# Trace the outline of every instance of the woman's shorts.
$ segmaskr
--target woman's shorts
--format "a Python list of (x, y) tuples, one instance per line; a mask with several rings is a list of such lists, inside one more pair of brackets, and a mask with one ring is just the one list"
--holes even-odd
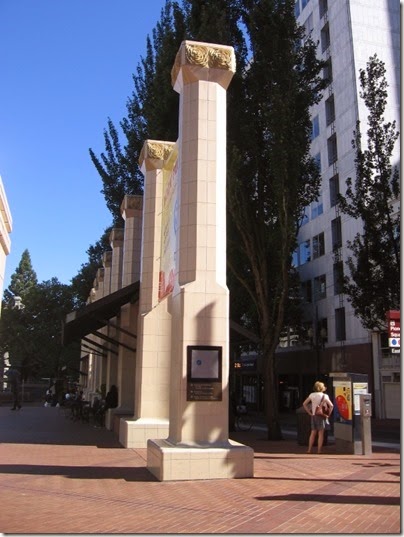
[(321, 430), (325, 429), (326, 422), (325, 418), (323, 418), (320, 416), (314, 415), (316, 416), (311, 416), (311, 430)]

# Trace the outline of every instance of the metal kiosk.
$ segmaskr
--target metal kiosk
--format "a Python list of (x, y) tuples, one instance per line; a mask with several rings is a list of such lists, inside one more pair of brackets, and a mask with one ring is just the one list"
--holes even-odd
[(332, 380), (332, 395), (334, 406), (333, 416), (334, 420), (334, 432), (336, 451), (338, 453), (368, 455), (372, 453), (371, 434), (371, 418), (372, 414), (371, 405), (371, 394), (368, 393), (368, 374), (340, 372), (332, 372), (329, 376)]

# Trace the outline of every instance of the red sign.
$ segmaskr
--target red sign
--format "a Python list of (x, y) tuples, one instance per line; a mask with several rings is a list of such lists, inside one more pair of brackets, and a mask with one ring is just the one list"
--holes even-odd
[(388, 329), (389, 347), (400, 348), (400, 311), (396, 310), (391, 310), (387, 312), (386, 316), (388, 324)]

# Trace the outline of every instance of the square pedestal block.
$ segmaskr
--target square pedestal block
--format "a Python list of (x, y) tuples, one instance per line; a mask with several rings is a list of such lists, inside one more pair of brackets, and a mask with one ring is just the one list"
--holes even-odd
[[(119, 422), (120, 418), (125, 417), (128, 419), (133, 416), (133, 410), (118, 407), (113, 409), (108, 409), (105, 414), (105, 428), (113, 431), (119, 433)], [(118, 421), (118, 426), (117, 424)]]
[(230, 440), (225, 445), (206, 447), (180, 446), (172, 444), (165, 439), (154, 439), (147, 442), (147, 469), (160, 481), (214, 479), (243, 478), (253, 477), (253, 468), (254, 452), (252, 448)]
[(168, 419), (146, 418), (133, 419), (121, 418), (119, 430), (119, 442), (126, 448), (133, 448), (137, 449), (142, 448), (147, 448), (147, 443), (150, 438), (166, 438), (169, 433), (169, 423)]

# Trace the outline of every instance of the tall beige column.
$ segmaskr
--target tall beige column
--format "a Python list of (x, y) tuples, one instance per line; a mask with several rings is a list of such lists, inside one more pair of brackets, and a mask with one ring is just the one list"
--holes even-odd
[[(103, 259), (108, 259), (109, 271), (109, 294), (113, 293), (121, 287), (122, 277), (123, 244), (124, 230), (120, 228), (113, 228), (109, 236), (110, 245), (112, 250), (103, 254)], [(112, 352), (108, 352), (107, 357), (106, 392), (110, 389), (112, 385), (117, 385), (118, 379), (118, 357), (119, 351), (117, 347), (118, 354)], [(106, 333), (111, 339), (118, 340), (120, 335), (116, 327), (119, 321), (115, 317), (108, 320), (109, 322), (106, 328)], [(113, 419), (114, 409), (106, 411), (105, 420), (105, 427), (111, 431), (113, 427)], [(103, 266), (106, 268), (105, 261)]]
[(112, 251), (111, 274), (111, 287), (110, 292), (112, 293), (116, 291), (122, 287), (123, 254), (124, 234), (124, 229), (118, 228), (112, 228), (109, 238)]
[(180, 47), (172, 72), (173, 87), (180, 95), (179, 146), (180, 177), (178, 198), (180, 202), (179, 229), (177, 242), (176, 279), (170, 302), (170, 312), (172, 316), (172, 328), (169, 435), (167, 440), (148, 440), (147, 467), (160, 480), (248, 477), (253, 476), (253, 451), (248, 447), (228, 440), (229, 315), (229, 295), (226, 283), (226, 91), (235, 71), (235, 60), (233, 47), (186, 41)]
[(140, 158), (140, 165), (145, 178), (143, 218), (143, 232), (141, 262), (141, 281), (139, 305), (135, 384), (135, 406), (134, 419), (126, 421), (126, 426), (121, 419), (120, 442), (126, 447), (146, 448), (148, 438), (163, 438), (168, 434), (169, 384), (171, 331), (171, 318), (167, 311), (167, 301), (159, 302), (159, 284), (162, 205), (162, 189), (164, 169), (167, 165), (167, 160), (175, 147), (174, 143), (149, 140), (144, 144)]
[(122, 288), (140, 280), (141, 251), (142, 235), (143, 195), (125, 195), (124, 199), (121, 205), (121, 213), (125, 222), (124, 235), (123, 263), (122, 272)]
[[(112, 262), (112, 251), (105, 251), (102, 256), (103, 271), (102, 282), (102, 297), (108, 296), (111, 292), (111, 284)], [(106, 390), (108, 390), (108, 386), (110, 373), (111, 356), (114, 360), (114, 354), (109, 350), (104, 357), (103, 355), (101, 359), (102, 367), (101, 380), (101, 384), (105, 384)], [(98, 331), (106, 336), (109, 336), (110, 329), (105, 325), (104, 327), (100, 328)], [(105, 342), (101, 337), (100, 342), (105, 345), (110, 346), (110, 344)]]
[[(105, 354), (101, 355), (93, 354), (92, 373), (93, 379), (92, 383), (93, 391), (99, 390), (102, 384), (106, 383), (106, 372), (107, 358)], [(95, 289), (95, 293), (93, 301), (100, 300), (104, 295), (105, 269), (104, 267), (97, 270), (93, 288)], [(91, 335), (90, 339), (100, 344), (104, 344), (105, 341), (95, 335)]]
[[(125, 222), (123, 242), (122, 265), (122, 288), (140, 280), (140, 248), (142, 232), (143, 195), (126, 195), (121, 205), (121, 213)], [(118, 360), (118, 381), (119, 405), (115, 412), (117, 415), (133, 417), (134, 411), (135, 367), (136, 353), (125, 347), (120, 346)], [(120, 341), (130, 347), (137, 348), (137, 328), (138, 304), (124, 304), (121, 309), (120, 326), (126, 332), (120, 331)]]
[(111, 292), (111, 279), (112, 257), (112, 251), (108, 251), (103, 253), (102, 258), (103, 270), (104, 268), (103, 276), (102, 295), (103, 297), (108, 296)]
[[(89, 341), (82, 341), (82, 345), (84, 345), (84, 353), (88, 352), (89, 356), (88, 365), (88, 370), (87, 387), (85, 395), (86, 399), (93, 401), (95, 394), (97, 386), (97, 360), (99, 355), (95, 345), (91, 345), (91, 341), (98, 341), (97, 337), (91, 334), (88, 334), (86, 339)], [(96, 277), (93, 281), (93, 286), (88, 297), (87, 304), (97, 301), (98, 287), (98, 283)]]

